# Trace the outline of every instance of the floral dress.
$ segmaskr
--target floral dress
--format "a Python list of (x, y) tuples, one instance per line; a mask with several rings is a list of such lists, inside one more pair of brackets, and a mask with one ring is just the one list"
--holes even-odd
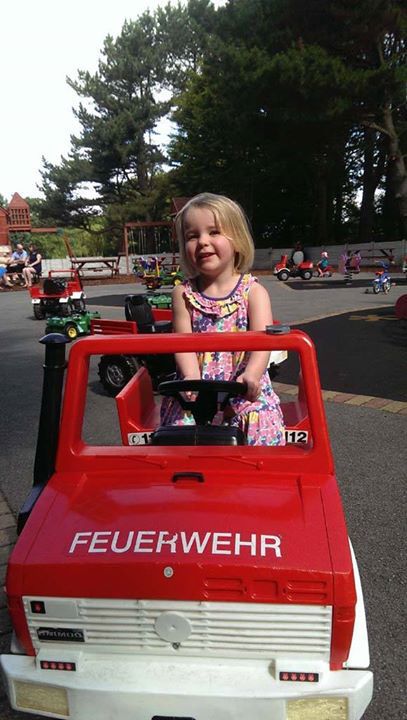
[[(250, 274), (243, 274), (230, 295), (222, 299), (211, 298), (198, 291), (194, 280), (184, 281), (184, 294), (191, 317), (192, 331), (197, 333), (210, 332), (239, 332), (248, 330), (248, 300), (250, 289), (257, 279)], [(234, 397), (228, 401), (235, 414), (227, 420), (229, 425), (238, 427), (245, 433), (247, 445), (285, 445), (284, 423), (279, 400), (272, 388), (267, 368), (261, 379), (261, 392), (259, 398), (253, 402), (248, 401), (243, 397)], [(213, 380), (235, 380), (244, 372), (248, 359), (244, 352), (216, 352), (197, 353), (202, 379)], [(161, 421), (163, 425), (194, 425), (195, 421), (190, 411), (185, 411), (175, 398), (164, 398), (161, 409)], [(223, 418), (216, 416), (214, 422), (222, 422)]]

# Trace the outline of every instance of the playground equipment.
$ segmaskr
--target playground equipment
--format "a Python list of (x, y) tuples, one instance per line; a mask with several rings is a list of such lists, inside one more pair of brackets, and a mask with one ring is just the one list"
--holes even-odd
[(183, 274), (179, 266), (176, 261), (176, 257), (174, 254), (172, 260), (169, 264), (164, 257), (141, 257), (135, 259), (133, 270), (146, 286), (148, 290), (156, 290), (163, 286), (172, 287), (182, 282), (183, 278)]
[[(9, 560), (5, 589), (13, 628), (10, 651), (0, 656), (3, 680), (11, 706), (18, 711), (71, 720), (169, 720), (222, 718), (268, 720), (360, 720), (372, 697), (373, 686), (362, 590), (356, 561), (350, 545), (328, 435), (314, 346), (303, 332), (287, 329), (287, 333), (260, 332), (181, 334), (139, 334), (83, 338), (70, 349), (66, 380), (64, 337), (56, 334), (45, 337), (44, 385), (32, 490), (18, 516), (19, 537)], [(297, 394), (282, 404), (288, 441), (284, 447), (246, 446), (241, 429), (212, 420), (243, 385), (221, 381), (197, 381), (159, 385), (161, 395), (194, 392), (196, 399), (186, 402), (196, 424), (185, 426), (161, 426), (159, 405), (145, 367), (141, 367), (121, 393), (103, 406), (119, 419), (121, 444), (100, 435), (100, 398), (88, 390), (94, 359), (103, 354), (158, 355), (168, 353), (276, 351), (296, 352), (300, 366)]]
[(376, 271), (375, 276), (373, 280), (373, 293), (377, 294), (382, 291), (386, 294), (390, 292), (391, 286), (391, 277), (388, 271), (388, 264), (383, 262), (380, 269)]
[(41, 281), (41, 287), (35, 286), (29, 288), (33, 309), (35, 319), (39, 320), (43, 319), (48, 315), (58, 315), (67, 316), (72, 314), (72, 312), (85, 310), (85, 295), (80, 277), (77, 271), (73, 270), (54, 270), (49, 272), (47, 277)]
[(67, 317), (50, 317), (47, 321), (45, 334), (54, 333), (63, 333), (70, 340), (74, 340), (79, 336), (90, 334), (91, 330), (91, 320), (100, 318), (100, 312), (89, 312), (85, 310), (79, 312), (75, 312), (71, 315)]
[(0, 246), (11, 246), (10, 234), (16, 232), (27, 232), (31, 234), (58, 233), (57, 227), (32, 227), (29, 204), (17, 193), (14, 193), (13, 197), (6, 208), (0, 207)]
[(297, 264), (294, 257), (294, 262), (290, 263), (287, 254), (281, 256), (280, 262), (275, 265), (273, 272), (277, 277), (278, 280), (286, 282), (291, 277), (300, 277), (304, 280), (311, 280), (313, 273), (313, 265), (312, 261), (302, 259)]

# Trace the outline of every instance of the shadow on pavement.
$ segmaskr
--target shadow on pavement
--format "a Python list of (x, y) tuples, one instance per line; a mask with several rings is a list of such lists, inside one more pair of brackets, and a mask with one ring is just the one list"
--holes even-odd
[(86, 306), (93, 306), (114, 307), (124, 307), (125, 299), (126, 295), (131, 294), (131, 292), (126, 292), (124, 295), (123, 293), (116, 295), (103, 295), (95, 297), (86, 298)]
[[(316, 345), (322, 388), (326, 390), (385, 398), (392, 400), (407, 401), (405, 348), (407, 344), (407, 321), (396, 319), (391, 307), (347, 313), (296, 326), (308, 334)], [(295, 383), (298, 371), (298, 360), (294, 357), (290, 357), (282, 365), (277, 378), (280, 383)]]
[(345, 283), (344, 277), (332, 278), (328, 279), (324, 278), (317, 279), (313, 279), (306, 281), (299, 279), (290, 280), (286, 283), (289, 288), (295, 290), (310, 290), (343, 289), (344, 291), (349, 289), (349, 287), (363, 289), (370, 289), (373, 294), (372, 283), (374, 276), (372, 273), (372, 276), (368, 276), (353, 278), (350, 285)]

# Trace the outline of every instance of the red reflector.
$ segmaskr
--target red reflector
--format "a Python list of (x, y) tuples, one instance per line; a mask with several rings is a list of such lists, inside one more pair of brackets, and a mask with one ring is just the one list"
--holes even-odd
[(34, 614), (45, 614), (45, 603), (42, 601), (32, 601), (30, 602), (31, 612)]
[(279, 678), (281, 681), (304, 682), (319, 682), (319, 673), (292, 672), (284, 671), (279, 673)]
[(50, 661), (44, 660), (46, 661), (40, 661), (40, 665), (41, 669), (50, 670), (76, 671), (76, 664), (72, 662)]

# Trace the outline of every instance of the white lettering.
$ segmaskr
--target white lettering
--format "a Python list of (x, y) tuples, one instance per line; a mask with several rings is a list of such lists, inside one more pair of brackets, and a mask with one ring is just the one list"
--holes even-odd
[(146, 543), (151, 544), (153, 543), (153, 537), (143, 537), (148, 535), (155, 536), (157, 531), (139, 531), (137, 534), (136, 542), (134, 546), (134, 552), (145, 553), (153, 553), (153, 547), (141, 547), (142, 543)]
[(160, 531), (157, 543), (156, 551), (157, 553), (161, 552), (162, 546), (165, 545), (170, 545), (170, 553), (176, 553), (176, 544), (178, 533), (176, 533), (166, 541), (163, 537), (171, 535), (168, 531)]
[(93, 534), (90, 532), (77, 532), (73, 540), (70, 548), (69, 553), (73, 553), (76, 548), (76, 546), (81, 544), (85, 545), (89, 542), (87, 538)]
[(241, 536), (240, 533), (236, 533), (235, 542), (235, 554), (240, 556), (240, 548), (244, 546), (250, 547), (252, 556), (256, 556), (256, 534), (254, 533), (251, 534), (251, 541), (245, 541), (241, 540)]
[(276, 557), (281, 557), (281, 548), (280, 550), (281, 541), (279, 537), (272, 535), (261, 535), (261, 555), (262, 557), (266, 556), (266, 549), (271, 548), (274, 550)]
[(101, 547), (97, 548), (96, 545), (99, 544), (105, 544), (108, 542), (107, 538), (103, 538), (103, 536), (111, 536), (111, 531), (96, 531), (93, 535), (89, 548), (88, 553), (103, 553), (107, 552), (107, 547)]
[(249, 554), (254, 558), (257, 554), (264, 558), (272, 551), (277, 558), (282, 558), (281, 539), (278, 535), (257, 535), (256, 533), (246, 534), (226, 532), (204, 532), (196, 531), (175, 533), (165, 530), (160, 531), (152, 530), (132, 530), (127, 532), (118, 531), (92, 531), (77, 532), (74, 536), (69, 550), (69, 554), (75, 553), (80, 546), (87, 546), (86, 550), (90, 554), (111, 552), (121, 554), (131, 551), (135, 553), (161, 553), (166, 551), (172, 554), (183, 553), (183, 554), (196, 553), (202, 555), (205, 551), (215, 555), (232, 555), (239, 556), (243, 553)]
[(126, 543), (123, 547), (119, 548), (117, 543), (120, 535), (120, 531), (115, 531), (113, 537), (111, 548), (113, 552), (118, 553), (123, 553), (128, 551), (133, 541), (134, 535), (134, 531), (129, 531)]
[(200, 537), (199, 532), (194, 531), (191, 535), (189, 541), (187, 539), (186, 533), (182, 531), (180, 534), (181, 538), (181, 541), (184, 553), (189, 553), (193, 545), (196, 544), (196, 549), (199, 555), (203, 553), (210, 538), (211, 534), (210, 532), (207, 532), (202, 541)]
[[(212, 548), (212, 554), (225, 554), (230, 555), (231, 553), (230, 544), (231, 540), (231, 533), (213, 533)], [(228, 546), (230, 549), (220, 549), (219, 545), (220, 546)], [(221, 539), (225, 537), (227, 539)]]

